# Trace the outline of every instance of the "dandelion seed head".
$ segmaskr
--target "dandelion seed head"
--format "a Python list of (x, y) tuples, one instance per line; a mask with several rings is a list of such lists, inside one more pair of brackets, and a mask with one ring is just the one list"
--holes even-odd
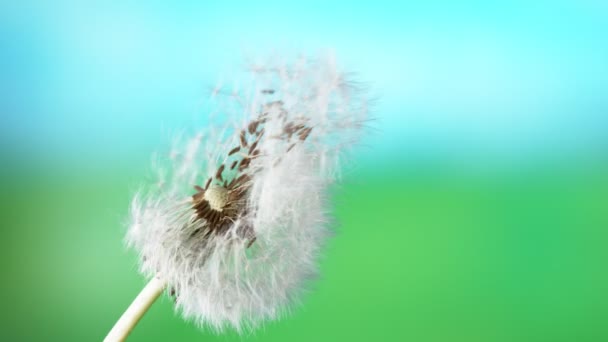
[(317, 274), (319, 256), (327, 237), (331, 235), (330, 225), (332, 221), (328, 189), (339, 177), (342, 162), (358, 139), (367, 114), (365, 93), (340, 72), (332, 59), (313, 60), (301, 59), (291, 64), (270, 63), (252, 66), (251, 84), (238, 89), (230, 89), (222, 97), (223, 89), (215, 89), (213, 101), (226, 100), (229, 105), (217, 104), (221, 108), (226, 108), (229, 119), (223, 124), (210, 126), (190, 139), (177, 139), (166, 159), (156, 162), (157, 185), (145, 188), (132, 200), (131, 223), (126, 238), (127, 244), (139, 252), (141, 272), (149, 277), (159, 274), (165, 279), (178, 309), (185, 318), (218, 331), (230, 327), (240, 332), (252, 329), (289, 311), (298, 300), (311, 279)]

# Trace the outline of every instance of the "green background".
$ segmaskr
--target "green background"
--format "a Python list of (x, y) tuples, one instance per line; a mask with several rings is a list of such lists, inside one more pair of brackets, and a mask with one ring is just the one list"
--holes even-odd
[[(268, 341), (405, 340), (428, 341), (600, 341), (608, 338), (608, 277), (606, 273), (608, 222), (606, 194), (608, 190), (607, 164), (584, 166), (565, 166), (514, 172), (447, 172), (445, 168), (415, 169), (409, 165), (395, 166), (383, 172), (361, 169), (351, 173), (335, 197), (338, 233), (329, 245), (321, 263), (321, 276), (291, 315), (242, 338), (231, 333), (218, 336), (198, 329), (174, 314), (171, 301), (165, 297), (155, 304), (132, 334), (132, 341), (172, 340), (213, 341)], [(31, 165), (2, 176), (2, 212), (6, 226), (2, 254), (4, 276), (2, 296), (2, 340), (100, 340), (145, 283), (137, 273), (135, 256), (122, 248), (123, 228), (120, 223), (126, 218), (132, 184), (145, 169), (112, 167), (80, 173), (50, 169), (44, 165)]]
[(97, 341), (103, 338), (146, 281), (137, 273), (135, 254), (123, 247), (130, 199), (140, 184), (150, 181), (150, 155), (165, 150), (172, 136), (184, 127), (203, 127), (212, 108), (206, 96), (219, 79), (229, 86), (252, 56), (315, 54), (321, 49), (332, 48), (340, 64), (371, 88), (374, 120), (339, 186), (332, 190), (337, 233), (326, 248), (320, 264), (320, 275), (293, 313), (246, 336), (210, 333), (180, 319), (166, 296), (154, 305), (130, 336), (137, 341), (608, 341), (608, 44), (608, 9), (603, 1), (385, 1), (341, 3), (268, 1), (215, 3), (195, 1), (156, 3), (57, 0), (3, 2), (0, 6), (0, 341)]

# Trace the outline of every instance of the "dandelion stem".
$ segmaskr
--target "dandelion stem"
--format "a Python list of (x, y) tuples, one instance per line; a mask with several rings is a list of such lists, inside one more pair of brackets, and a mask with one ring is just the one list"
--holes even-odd
[(142, 290), (116, 323), (108, 334), (104, 340), (104, 342), (109, 342), (124, 341), (144, 314), (161, 294), (167, 284), (157, 276), (154, 276), (150, 281)]

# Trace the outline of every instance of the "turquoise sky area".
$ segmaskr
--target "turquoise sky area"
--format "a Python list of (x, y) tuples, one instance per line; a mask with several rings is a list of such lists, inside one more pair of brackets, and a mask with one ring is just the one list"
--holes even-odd
[(376, 133), (366, 142), (374, 147), (366, 157), (387, 161), (430, 156), (460, 160), (518, 160), (602, 153), (608, 144), (608, 43), (608, 5), (601, 1), (456, 1), (292, 2), (282, 1), (230, 2), (172, 2), (147, 4), (121, 1), (91, 2), (25, 2), (0, 6), (0, 77), (1, 102), (0, 141), (3, 153), (34, 156), (43, 150), (57, 158), (106, 162), (140, 151), (148, 151), (168, 139), (167, 133), (205, 117), (204, 103), (210, 86), (237, 80), (247, 61), (272, 55), (291, 56), (300, 53), (311, 55), (332, 51), (346, 70), (355, 72), (358, 79), (367, 83), (376, 99), (374, 109)]

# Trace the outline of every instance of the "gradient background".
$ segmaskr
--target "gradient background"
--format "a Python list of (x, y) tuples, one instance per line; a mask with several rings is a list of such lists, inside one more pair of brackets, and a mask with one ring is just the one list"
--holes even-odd
[(78, 2), (44, 1), (0, 5), (0, 255), (0, 341), (100, 341), (143, 285), (133, 253), (124, 250), (122, 241), (130, 198), (137, 185), (147, 179), (151, 153), (166, 145), (172, 132), (206, 116), (204, 105), (209, 86), (228, 80), (252, 57), (303, 52), (310, 55), (331, 47), (341, 64), (367, 82), (378, 99), (374, 109), (376, 132), (369, 135), (336, 198), (336, 212), (341, 224), (321, 264), (322, 276), (294, 315), (273, 323), (251, 336), (215, 335), (198, 329), (174, 315), (170, 300), (164, 298), (151, 309), (131, 336), (134, 341), (608, 341), (608, 6), (605, 1), (484, 1), (356, 2), (332, 5), (319, 1), (204, 4), (193, 2), (141, 5), (131, 1)]

